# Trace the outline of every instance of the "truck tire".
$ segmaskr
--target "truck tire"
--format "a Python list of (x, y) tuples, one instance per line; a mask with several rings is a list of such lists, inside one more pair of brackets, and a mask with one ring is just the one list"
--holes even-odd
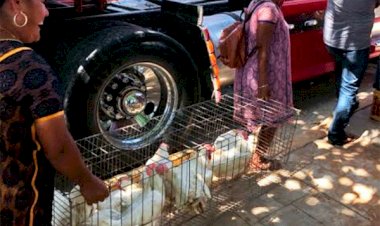
[(100, 133), (111, 144), (123, 150), (135, 150), (154, 143), (165, 133), (175, 117), (175, 113), (179, 108), (200, 101), (200, 87), (195, 66), (188, 54), (174, 41), (160, 34), (149, 32), (144, 35), (140, 34), (137, 38), (135, 27), (129, 29), (116, 27), (100, 31), (86, 38), (70, 51), (67, 62), (61, 73), (65, 73), (67, 77), (72, 78), (67, 86), (65, 98), (65, 110), (69, 128), (76, 139)]

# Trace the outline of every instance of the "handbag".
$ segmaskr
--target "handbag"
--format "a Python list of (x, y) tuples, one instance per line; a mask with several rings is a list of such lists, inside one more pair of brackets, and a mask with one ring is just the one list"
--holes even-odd
[(249, 56), (253, 53), (256, 48), (254, 48), (247, 54), (246, 46), (245, 27), (245, 23), (249, 20), (251, 16), (258, 6), (267, 1), (258, 1), (251, 11), (245, 14), (244, 21), (240, 18), (245, 11), (244, 9), (242, 13), (239, 20), (230, 25), (221, 31), (221, 35), (219, 39), (219, 43), (218, 48), (220, 53), (219, 58), (223, 64), (231, 68), (238, 68), (243, 66), (246, 62)]

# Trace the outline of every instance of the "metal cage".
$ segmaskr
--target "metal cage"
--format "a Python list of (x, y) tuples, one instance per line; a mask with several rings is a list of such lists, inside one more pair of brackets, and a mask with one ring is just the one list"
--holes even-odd
[[(286, 164), (290, 151), (299, 113), (297, 109), (283, 105), (275, 101), (245, 99), (239, 96), (224, 95), (219, 103), (210, 100), (178, 110), (171, 125), (159, 140), (148, 142), (145, 147), (135, 150), (121, 150), (111, 145), (107, 140), (108, 133), (98, 134), (76, 141), (78, 146), (88, 167), (108, 184), (111, 195), (104, 201), (95, 205), (88, 206), (79, 192), (79, 188), (60, 175), (56, 177), (55, 195), (53, 205), (53, 225), (71, 225), (75, 226), (86, 225), (194, 225), (198, 224), (202, 225), (207, 215), (217, 217), (219, 213), (234, 207), (245, 197), (241, 191), (238, 196), (232, 194), (237, 189), (248, 192), (252, 196), (257, 196), (266, 192), (268, 188), (257, 184), (258, 179), (268, 174), (268, 171), (250, 169), (249, 164), (255, 151), (268, 159)], [(141, 128), (137, 124), (120, 129), (117, 133), (132, 138), (149, 127), (149, 123)], [(158, 116), (152, 120), (159, 120)]]

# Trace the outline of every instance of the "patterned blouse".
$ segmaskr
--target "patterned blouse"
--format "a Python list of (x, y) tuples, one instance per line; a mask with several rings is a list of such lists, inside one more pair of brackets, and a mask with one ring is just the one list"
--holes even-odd
[(48, 120), (53, 117), (63, 114), (62, 107), (62, 94), (57, 77), (49, 66), (40, 56), (30, 49), (17, 52), (15, 50), (24, 44), (14, 40), (0, 40), (0, 57), (5, 56), (0, 63), (0, 226), (16, 226), (33, 225), (40, 226), (51, 225), (51, 214), (54, 186), (54, 179), (55, 171), (46, 158), (36, 137), (34, 122), (41, 120)]

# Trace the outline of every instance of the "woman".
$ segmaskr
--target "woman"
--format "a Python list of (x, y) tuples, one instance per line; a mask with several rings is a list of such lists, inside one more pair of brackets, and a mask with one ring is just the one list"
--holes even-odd
[[(236, 94), (234, 102), (235, 106), (241, 105), (241, 99), (239, 96), (249, 100), (260, 98), (266, 100), (270, 98), (280, 102), (287, 106), (293, 106), (293, 99), (290, 66), (290, 48), (289, 29), (280, 8), (284, 0), (273, 0), (262, 3), (256, 8), (247, 24), (250, 25), (245, 27), (247, 44), (247, 52), (254, 50), (243, 67), (237, 69), (234, 84), (234, 93)], [(259, 132), (257, 148), (249, 164), (250, 169), (272, 169), (275, 163), (265, 158), (276, 131), (275, 127), (262, 126)], [(255, 116), (254, 109), (243, 109), (236, 107), (235, 116), (244, 120), (250, 130), (253, 131), (259, 126), (255, 124), (254, 118)], [(254, 0), (250, 4), (247, 10), (251, 11), (260, 0)]]
[(51, 217), (55, 169), (75, 183), (79, 184), (81, 192), (88, 204), (104, 200), (108, 195), (108, 190), (103, 181), (92, 174), (86, 167), (80, 155), (78, 148), (66, 127), (62, 107), (62, 96), (57, 77), (47, 63), (31, 49), (24, 47), (24, 43), (31, 43), (40, 40), (40, 28), (48, 12), (42, 0), (0, 0), (0, 157), (0, 226), (13, 226), (36, 225), (40, 226), (51, 225)]

